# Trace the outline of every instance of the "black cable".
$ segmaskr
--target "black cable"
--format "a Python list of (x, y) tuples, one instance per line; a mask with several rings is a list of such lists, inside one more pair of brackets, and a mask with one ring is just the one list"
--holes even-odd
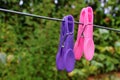
[[(64, 21), (62, 19), (54, 18), (42, 16), (37, 15), (28, 13), (20, 12), (11, 10), (5, 9), (0, 8), (0, 11), (12, 13), (23, 15), (28, 16), (39, 18), (44, 19), (56, 21), (61, 21), (59, 22)], [(104, 26), (96, 25), (92, 25), (96, 27), (96, 28), (100, 28), (109, 30), (117, 32), (120, 32), (120, 30), (112, 28), (109, 28)], [(76, 24), (82, 24), (82, 23), (75, 21), (73, 22)]]

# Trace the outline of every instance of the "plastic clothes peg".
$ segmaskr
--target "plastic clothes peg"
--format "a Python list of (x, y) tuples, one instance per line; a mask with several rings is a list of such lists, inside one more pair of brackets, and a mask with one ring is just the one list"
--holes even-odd
[(73, 51), (74, 41), (74, 20), (72, 16), (70, 15), (66, 16), (62, 19), (64, 20), (61, 25), (60, 40), (60, 42), (58, 52), (56, 58), (56, 66), (58, 70), (62, 70), (66, 69), (67, 72), (70, 72), (74, 69), (75, 59)]

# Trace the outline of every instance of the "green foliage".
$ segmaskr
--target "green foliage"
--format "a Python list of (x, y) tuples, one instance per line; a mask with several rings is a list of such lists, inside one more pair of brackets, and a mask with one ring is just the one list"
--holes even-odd
[[(65, 71), (57, 71), (55, 64), (55, 58), (57, 51), (59, 42), (60, 24), (60, 23), (55, 21), (43, 20), (36, 18), (20, 15), (2, 12), (0, 12), (0, 28), (1, 26), (0, 33), (0, 80), (67, 80), (71, 79), (76, 80), (82, 80), (86, 79), (89, 75), (96, 75), (102, 73), (106, 73), (114, 70), (116, 71), (120, 69), (120, 62), (119, 64), (120, 58), (119, 59), (120, 53), (120, 41), (119, 36), (120, 34), (102, 29), (95, 28), (94, 32), (95, 50), (95, 55), (92, 61), (89, 62), (82, 58), (81, 60), (76, 62), (75, 70), (68, 75)], [(76, 1), (72, 0), (58, 0), (60, 4), (56, 5), (52, 0), (25, 0), (23, 1), (23, 5), (19, 5), (19, 0), (1, 0), (0, 3), (1, 7), (13, 10), (17, 10), (18, 11), (31, 13), (43, 16), (45, 16), (61, 18), (66, 15), (70, 14), (74, 16), (74, 17), (77, 22), (79, 18), (79, 14), (82, 8), (88, 6), (86, 5), (90, 5), (93, 7), (94, 11), (94, 24), (104, 25), (107, 26), (115, 28), (119, 28), (120, 23), (119, 19), (120, 19), (119, 11), (120, 13), (120, 5), (117, 5), (116, 1), (109, 0), (105, 5), (104, 7), (101, 7), (100, 2), (97, 0), (92, 0), (86, 4), (86, 2), (85, 1), (77, 0)], [(109, 14), (104, 14), (104, 9), (110, 6), (111, 6), (112, 10)], [(75, 25), (75, 38), (76, 40), (77, 29), (77, 25)], [(118, 10), (116, 11), (115, 9), (117, 6)]]

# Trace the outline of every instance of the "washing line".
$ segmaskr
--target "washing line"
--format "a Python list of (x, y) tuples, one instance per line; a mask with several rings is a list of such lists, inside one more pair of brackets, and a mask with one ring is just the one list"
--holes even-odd
[[(61, 21), (59, 22), (65, 21), (63, 19), (55, 18), (48, 17), (44, 16), (41, 16), (33, 14), (27, 13), (16, 11), (6, 9), (0, 8), (0, 11), (12, 13), (21, 15), (33, 17), (38, 18), (50, 20), (57, 21)], [(105, 29), (117, 32), (120, 32), (120, 30), (118, 29), (111, 28), (103, 26), (97, 25), (94, 24), (93, 26), (97, 28)], [(73, 22), (76, 24), (82, 24), (82, 23), (75, 21)]]

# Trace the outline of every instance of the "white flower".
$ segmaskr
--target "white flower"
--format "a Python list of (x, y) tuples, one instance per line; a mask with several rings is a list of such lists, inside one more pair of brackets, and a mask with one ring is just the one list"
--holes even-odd
[(19, 5), (23, 5), (23, 0), (20, 0)]

